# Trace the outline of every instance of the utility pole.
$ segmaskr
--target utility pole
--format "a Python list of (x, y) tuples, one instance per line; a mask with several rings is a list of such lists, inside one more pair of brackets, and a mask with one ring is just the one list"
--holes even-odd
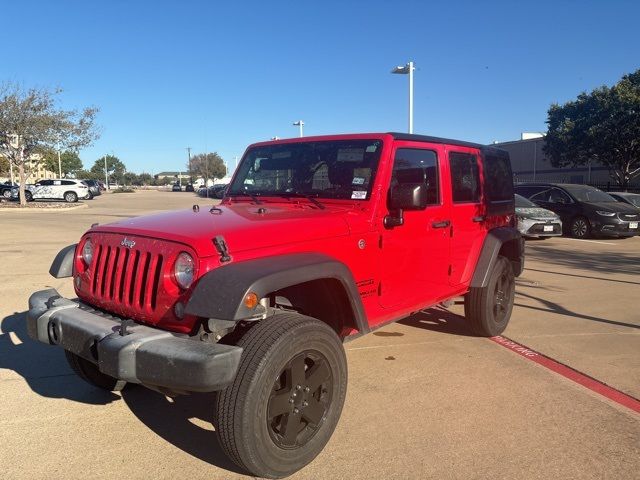
[(188, 162), (189, 176), (189, 180), (192, 185), (193, 183), (193, 182), (191, 170), (191, 147), (186, 147), (186, 148), (188, 152)]
[(59, 168), (59, 178), (62, 178), (61, 162), (61, 158), (60, 147), (58, 146), (57, 152)]
[(108, 191), (110, 189), (109, 187), (108, 176), (107, 161), (107, 157), (108, 156), (104, 155), (104, 160), (105, 178), (105, 185)]

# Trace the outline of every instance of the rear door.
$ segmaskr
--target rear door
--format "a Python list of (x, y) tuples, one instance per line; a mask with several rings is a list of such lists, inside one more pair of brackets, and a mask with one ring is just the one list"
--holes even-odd
[(394, 163), (390, 187), (401, 184), (412, 184), (423, 183), (427, 185), (428, 199), (426, 208), (419, 210), (405, 210), (403, 214), (404, 224), (396, 227), (382, 230), (380, 305), (385, 308), (394, 308), (419, 304), (426, 305), (433, 304), (449, 290), (447, 281), (449, 260), (449, 210), (442, 196), (442, 177), (440, 171), (444, 150), (442, 146), (415, 142), (404, 142), (394, 147)]
[(447, 147), (447, 156), (449, 165), (451, 205), (451, 251), (449, 285), (458, 285), (470, 281), (474, 268), (486, 234), (484, 223), (486, 213), (482, 202), (481, 177), (481, 165), (479, 153), (476, 149), (455, 146)]

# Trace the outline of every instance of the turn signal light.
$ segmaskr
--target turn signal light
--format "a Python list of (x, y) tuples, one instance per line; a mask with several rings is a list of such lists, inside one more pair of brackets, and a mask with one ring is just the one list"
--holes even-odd
[(258, 304), (258, 299), (257, 295), (253, 292), (250, 292), (245, 296), (244, 301), (244, 305), (249, 309), (255, 309)]

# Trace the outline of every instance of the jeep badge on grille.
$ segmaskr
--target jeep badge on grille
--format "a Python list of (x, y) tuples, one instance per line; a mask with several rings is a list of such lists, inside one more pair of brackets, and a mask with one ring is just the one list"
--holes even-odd
[(125, 237), (121, 242), (120, 244), (121, 246), (129, 248), (129, 249), (134, 247), (136, 243), (134, 240), (130, 240)]

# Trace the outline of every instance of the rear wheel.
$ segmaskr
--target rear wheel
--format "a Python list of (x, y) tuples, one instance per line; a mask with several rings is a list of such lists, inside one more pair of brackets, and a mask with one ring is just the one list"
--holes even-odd
[(7, 199), (11, 198), (11, 191), (10, 189), (6, 189), (2, 192), (2, 196)]
[(313, 318), (294, 313), (281, 313), (262, 321), (247, 332), (237, 344), (243, 348), (242, 359), (234, 382), (218, 394), (215, 412), (215, 426), (222, 448), (234, 462), (257, 477), (281, 478), (292, 474), (312, 461), (326, 445), (338, 422), (346, 394), (347, 370), (345, 354), (340, 339), (329, 326)]
[(507, 327), (513, 307), (515, 292), (515, 277), (509, 260), (502, 256), (498, 256), (490, 275), (487, 286), (479, 288), (471, 288), (465, 297), (464, 309), (466, 320), (476, 335), (489, 337), (501, 334)]
[(64, 194), (64, 198), (66, 202), (71, 203), (77, 202), (78, 198), (77, 194), (74, 192), (67, 192)]
[(570, 231), (571, 235), (575, 238), (581, 239), (588, 238), (590, 234), (590, 226), (589, 221), (584, 217), (580, 216), (573, 219), (570, 225)]
[(111, 391), (121, 390), (124, 386), (125, 382), (112, 377), (100, 372), (96, 365), (77, 355), (69, 351), (65, 350), (65, 356), (69, 365), (76, 374), (87, 383), (104, 390)]

